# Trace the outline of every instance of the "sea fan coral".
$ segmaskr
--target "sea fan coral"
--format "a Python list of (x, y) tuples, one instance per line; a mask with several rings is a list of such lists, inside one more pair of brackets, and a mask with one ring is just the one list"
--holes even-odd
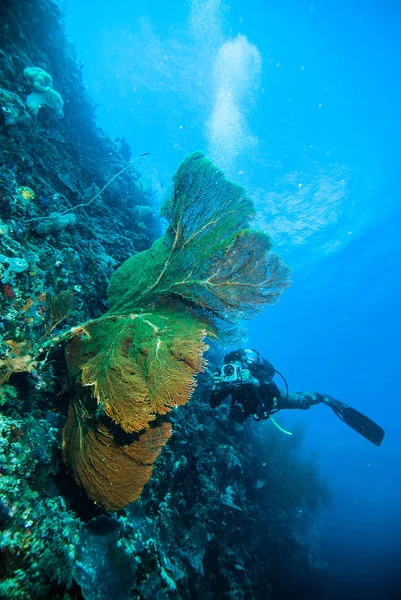
[(172, 427), (169, 422), (165, 422), (160, 425), (146, 429), (143, 434), (123, 443), (117, 440), (114, 432), (102, 423), (92, 422), (87, 412), (79, 403), (75, 402), (70, 406), (68, 419), (63, 434), (63, 446), (66, 463), (71, 468), (78, 483), (84, 487), (90, 497), (97, 503), (109, 510), (116, 510), (138, 499), (144, 486), (151, 476), (153, 464), (163, 447), (172, 435)]
[[(36, 352), (30, 353), (26, 365), (21, 356), (17, 365), (9, 361), (2, 365), (4, 382), (13, 370), (28, 370), (37, 357), (56, 343), (70, 338), (66, 353), (74, 394), (63, 436), (64, 459), (79, 483), (93, 500), (109, 509), (121, 508), (138, 498), (144, 485), (150, 479), (153, 464), (172, 432), (167, 416), (172, 409), (186, 403), (194, 390), (196, 375), (206, 367), (203, 354), (207, 347), (205, 338), (218, 336), (226, 324), (249, 318), (265, 305), (274, 302), (289, 283), (289, 270), (271, 250), (268, 235), (249, 228), (254, 212), (253, 204), (242, 188), (226, 180), (223, 173), (198, 152), (186, 157), (174, 176), (173, 193), (161, 211), (168, 221), (168, 227), (163, 237), (155, 242), (151, 248), (134, 256), (123, 263), (113, 276), (109, 288), (109, 311), (104, 315), (43, 342)], [(64, 316), (65, 310), (53, 322), (58, 325)]]
[(203, 324), (192, 316), (173, 311), (166, 310), (101, 320), (87, 327), (88, 340), (75, 339), (67, 346), (67, 360), (70, 372), (80, 385), (90, 388), (92, 397), (96, 399), (98, 407), (97, 412), (108, 417), (126, 433), (139, 432), (148, 427), (150, 422), (167, 413), (172, 409), (187, 402), (195, 386), (195, 375), (206, 367), (202, 355), (207, 347), (203, 340), (207, 333)]
[(162, 209), (162, 213), (169, 222), (169, 226), (164, 236), (149, 249), (130, 258), (115, 272), (109, 287), (109, 301), (113, 313), (127, 312), (127, 308), (132, 309), (158, 302), (164, 298), (176, 297), (185, 303), (233, 322), (249, 318), (265, 304), (273, 303), (289, 283), (289, 270), (275, 254), (269, 252), (271, 244), (268, 234), (248, 228), (254, 213), (254, 206), (241, 187), (226, 180), (222, 172), (203, 156), (199, 151), (187, 157), (180, 166), (173, 178), (174, 184), (173, 194)]
[(119, 508), (136, 499), (151, 475), (152, 464), (171, 435), (171, 426), (162, 419), (175, 407), (187, 403), (195, 386), (195, 376), (206, 366), (202, 357), (206, 347), (204, 337), (217, 334), (219, 320), (235, 322), (251, 316), (263, 305), (275, 301), (288, 282), (288, 270), (276, 255), (269, 253), (271, 243), (267, 235), (248, 228), (254, 211), (252, 202), (240, 187), (226, 180), (221, 172), (200, 153), (194, 153), (184, 160), (174, 177), (174, 189), (171, 199), (164, 205), (163, 212), (169, 223), (167, 231), (150, 249), (127, 260), (114, 274), (109, 287), (109, 310), (104, 317), (85, 325), (83, 336), (77, 337), (66, 347), (69, 369), (77, 392), (64, 433), (64, 455), (77, 480), (94, 500), (108, 508)]

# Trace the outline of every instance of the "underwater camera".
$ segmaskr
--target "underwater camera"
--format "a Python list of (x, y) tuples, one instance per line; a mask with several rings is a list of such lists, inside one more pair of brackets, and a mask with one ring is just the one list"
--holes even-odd
[(241, 375), (241, 367), (239, 363), (233, 363), (223, 365), (221, 375), (221, 381), (225, 383), (240, 383), (242, 378)]

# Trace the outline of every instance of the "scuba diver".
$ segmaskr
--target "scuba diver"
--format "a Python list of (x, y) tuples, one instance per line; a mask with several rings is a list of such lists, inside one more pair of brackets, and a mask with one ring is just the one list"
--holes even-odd
[[(273, 414), (282, 409), (298, 409), (305, 410), (316, 404), (324, 404), (331, 408), (339, 418), (361, 435), (379, 447), (385, 435), (384, 430), (368, 418), (359, 412), (329, 395), (316, 392), (300, 392), (290, 393), (284, 376), (255, 350), (249, 349), (240, 349), (231, 352), (224, 357), (224, 365), (213, 374), (213, 386), (210, 399), (211, 408), (217, 408), (228, 396), (232, 397), (229, 417), (242, 424), (250, 415), (257, 421), (268, 419)], [(280, 390), (273, 380), (276, 373), (284, 380), (286, 391)]]

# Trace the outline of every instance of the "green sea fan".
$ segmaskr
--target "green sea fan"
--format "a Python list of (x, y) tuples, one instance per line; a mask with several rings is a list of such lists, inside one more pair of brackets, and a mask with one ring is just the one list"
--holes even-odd
[(254, 206), (241, 187), (226, 180), (222, 172), (218, 169), (199, 151), (187, 157), (180, 166), (173, 178), (174, 186), (172, 197), (164, 205), (162, 212), (169, 224), (166, 233), (149, 250), (129, 258), (113, 275), (109, 288), (110, 311), (116, 314), (142, 306), (151, 306), (163, 299), (174, 297), (193, 307), (208, 311), (228, 321), (235, 322), (249, 318), (264, 305), (275, 302), (284, 288), (289, 285), (289, 271), (276, 254), (270, 253), (271, 244), (268, 234), (248, 228), (254, 215)]

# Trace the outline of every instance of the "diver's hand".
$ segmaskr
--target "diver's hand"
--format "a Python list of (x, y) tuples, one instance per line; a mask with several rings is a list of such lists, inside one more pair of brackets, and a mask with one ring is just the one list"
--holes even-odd
[(217, 370), (214, 374), (213, 372), (213, 385), (212, 390), (215, 391), (220, 391), (224, 386), (224, 382), (222, 382), (220, 373)]
[(251, 374), (249, 370), (244, 368), (241, 368), (241, 383), (244, 384), (249, 384), (259, 388), (260, 385), (258, 379), (254, 378)]
[(327, 402), (325, 396), (317, 392), (304, 392), (306, 393), (302, 393), (309, 404), (309, 407), (315, 405), (322, 403)]

